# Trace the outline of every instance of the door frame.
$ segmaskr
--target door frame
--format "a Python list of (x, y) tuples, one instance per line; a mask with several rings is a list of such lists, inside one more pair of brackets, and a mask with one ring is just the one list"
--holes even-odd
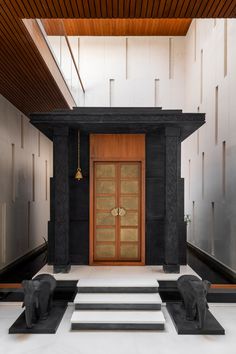
[[(134, 266), (138, 266), (145, 265), (145, 204), (145, 159), (123, 158), (94, 158), (90, 157), (90, 171), (89, 194), (89, 209), (90, 213), (89, 218), (89, 265), (109, 265), (116, 266), (114, 265), (123, 266), (128, 266), (126, 265)], [(140, 261), (94, 261), (94, 198), (95, 200), (94, 191), (94, 166), (96, 162), (139, 162), (141, 165), (141, 216), (140, 220), (141, 224), (140, 231), (141, 232), (140, 239)]]

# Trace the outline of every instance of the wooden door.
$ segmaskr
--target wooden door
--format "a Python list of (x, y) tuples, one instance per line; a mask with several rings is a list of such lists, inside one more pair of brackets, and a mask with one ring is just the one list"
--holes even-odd
[(122, 162), (112, 162), (108, 161), (102, 162), (94, 162), (93, 171), (94, 190), (93, 221), (93, 258), (94, 262), (141, 262), (141, 236), (142, 210), (141, 206), (142, 192), (142, 163), (130, 161)]

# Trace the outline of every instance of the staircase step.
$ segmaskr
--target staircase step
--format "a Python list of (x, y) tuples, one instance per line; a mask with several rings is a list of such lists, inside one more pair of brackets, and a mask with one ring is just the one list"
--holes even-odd
[(158, 293), (158, 282), (155, 280), (142, 281), (129, 279), (80, 279), (77, 284), (78, 292), (81, 293)]
[(100, 309), (112, 310), (110, 309), (129, 310), (160, 310), (161, 308), (162, 301), (158, 293), (135, 293), (137, 294), (127, 293), (123, 294), (117, 293), (78, 293), (74, 300), (75, 310), (84, 309), (88, 310), (91, 309), (97, 310)]
[(86, 311), (74, 311), (71, 320), (71, 330), (90, 330), (92, 329), (97, 330), (163, 330), (165, 323), (165, 319), (162, 311)]

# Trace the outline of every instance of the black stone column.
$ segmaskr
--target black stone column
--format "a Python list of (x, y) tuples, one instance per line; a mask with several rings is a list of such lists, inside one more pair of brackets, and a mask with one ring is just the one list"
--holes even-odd
[(53, 144), (54, 188), (55, 223), (54, 230), (54, 273), (63, 272), (69, 272), (70, 268), (69, 251), (69, 131), (68, 127), (58, 127), (54, 129)]
[(165, 259), (163, 267), (164, 272), (169, 273), (179, 273), (180, 266), (179, 255), (179, 246), (178, 223), (178, 176), (179, 172), (178, 159), (178, 148), (180, 133), (180, 128), (175, 128), (167, 127), (165, 130), (165, 188)]

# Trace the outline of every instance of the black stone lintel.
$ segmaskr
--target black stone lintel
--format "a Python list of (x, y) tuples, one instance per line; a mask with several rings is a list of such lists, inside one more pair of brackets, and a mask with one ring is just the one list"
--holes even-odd
[(180, 128), (181, 134), (181, 142), (185, 139), (202, 125), (205, 123), (205, 114), (201, 113), (184, 113), (180, 110), (166, 110), (158, 108), (146, 107), (147, 108), (123, 107), (118, 108), (114, 107), (81, 107), (71, 110), (58, 111), (41, 113), (34, 113), (30, 115), (30, 122), (51, 139), (53, 139), (53, 127), (65, 126), (78, 129), (85, 132), (100, 133), (141, 133), (154, 132), (167, 126), (171, 127), (174, 126)]

